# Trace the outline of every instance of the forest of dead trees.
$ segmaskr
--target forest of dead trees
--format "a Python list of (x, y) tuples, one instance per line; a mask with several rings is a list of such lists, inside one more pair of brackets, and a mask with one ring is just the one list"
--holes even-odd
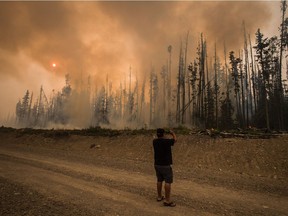
[[(52, 125), (73, 125), (77, 127), (102, 126), (114, 128), (136, 128), (173, 127), (184, 125), (189, 127), (223, 129), (244, 128), (256, 127), (271, 130), (288, 130), (288, 87), (287, 83), (288, 71), (287, 51), (288, 45), (288, 19), (286, 15), (287, 4), (286, 0), (281, 2), (281, 22), (279, 26), (279, 35), (268, 38), (258, 29), (254, 36), (246, 33), (244, 21), (242, 25), (243, 33), (243, 46), (238, 50), (226, 52), (225, 44), (208, 44), (214, 47), (214, 51), (208, 55), (207, 42), (205, 38), (201, 33), (197, 47), (196, 59), (187, 59), (188, 35), (180, 46), (177, 76), (172, 77), (171, 57), (175, 52), (170, 45), (167, 51), (167, 62), (160, 71), (156, 71), (152, 65), (151, 70), (141, 82), (137, 80), (132, 86), (131, 79), (132, 68), (129, 69), (129, 79), (120, 85), (117, 89), (113, 88), (108, 76), (105, 84), (96, 93), (92, 92), (90, 77), (80, 90), (73, 89), (70, 82), (70, 77), (66, 74), (66, 84), (60, 92), (53, 92), (49, 99), (45, 94), (44, 90), (41, 86), (39, 95), (35, 100), (33, 94), (27, 90), (23, 98), (16, 104), (16, 117), (17, 125), (21, 127), (48, 127)], [(224, 56), (223, 60), (219, 58), (220, 54)]]

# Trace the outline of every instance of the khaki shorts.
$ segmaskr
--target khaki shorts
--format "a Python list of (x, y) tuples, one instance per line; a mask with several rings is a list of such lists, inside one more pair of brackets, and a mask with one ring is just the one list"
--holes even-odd
[(156, 173), (158, 183), (159, 182), (165, 181), (167, 183), (173, 183), (173, 174), (172, 167), (170, 166), (164, 166), (158, 165), (154, 165)]

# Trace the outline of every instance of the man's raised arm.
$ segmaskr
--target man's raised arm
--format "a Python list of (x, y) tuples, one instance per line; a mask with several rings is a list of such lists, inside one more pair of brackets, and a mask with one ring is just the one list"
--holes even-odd
[(171, 130), (169, 132), (172, 136), (176, 143), (177, 139), (176, 134)]

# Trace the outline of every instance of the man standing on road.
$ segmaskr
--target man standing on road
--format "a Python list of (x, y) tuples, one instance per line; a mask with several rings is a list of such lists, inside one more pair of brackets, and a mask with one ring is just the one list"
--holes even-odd
[[(176, 205), (175, 203), (170, 200), (171, 189), (171, 185), (173, 182), (173, 173), (171, 165), (172, 165), (172, 155), (171, 146), (173, 146), (176, 141), (176, 136), (174, 132), (170, 130), (168, 134), (172, 135), (172, 139), (165, 138), (164, 135), (165, 131), (161, 128), (157, 128), (157, 138), (153, 140), (154, 156), (154, 163), (157, 179), (157, 190), (158, 196), (157, 201), (161, 201), (165, 198), (164, 205), (165, 206), (175, 207)], [(166, 197), (162, 196), (162, 184), (164, 180), (165, 182), (165, 196)]]

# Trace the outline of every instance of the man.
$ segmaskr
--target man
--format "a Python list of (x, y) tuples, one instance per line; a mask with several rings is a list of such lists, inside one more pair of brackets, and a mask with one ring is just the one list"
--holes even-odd
[[(171, 165), (172, 165), (172, 155), (171, 146), (173, 146), (176, 141), (176, 136), (174, 132), (170, 130), (168, 134), (172, 135), (172, 139), (165, 138), (164, 135), (165, 131), (161, 128), (157, 128), (157, 138), (153, 140), (154, 156), (154, 163), (157, 179), (157, 190), (158, 196), (157, 201), (161, 201), (165, 199), (164, 203), (164, 207), (165, 206), (175, 207), (177, 205), (175, 203), (171, 201), (170, 197), (171, 191), (171, 185), (173, 182), (173, 173)], [(164, 180), (165, 182), (165, 186), (164, 184), (165, 192), (165, 198), (162, 195), (162, 184)]]

